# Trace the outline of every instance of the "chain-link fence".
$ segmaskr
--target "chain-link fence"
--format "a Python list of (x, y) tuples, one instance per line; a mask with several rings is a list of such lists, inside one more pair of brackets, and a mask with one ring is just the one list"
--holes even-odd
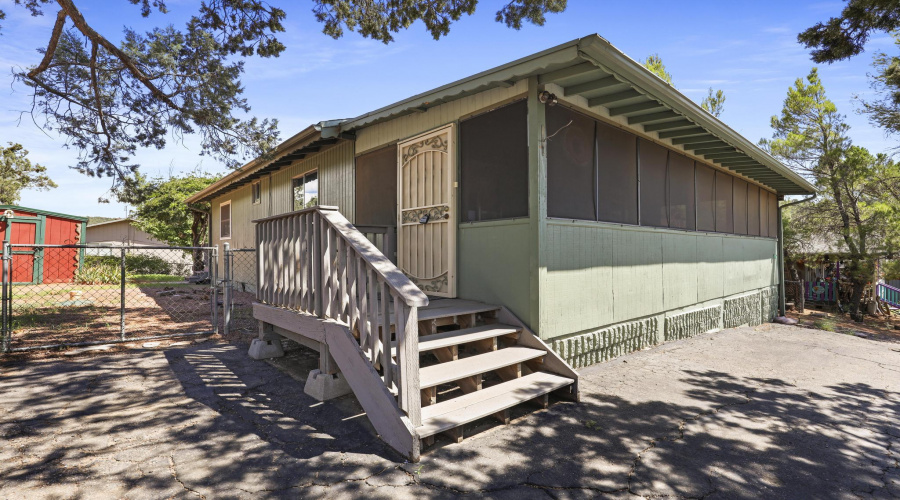
[(257, 323), (252, 314), (252, 304), (256, 296), (257, 283), (256, 248), (232, 249), (226, 244), (223, 251), (223, 291), (224, 317), (222, 335), (229, 340), (246, 340), (254, 336), (258, 333)]
[(2, 294), (2, 352), (97, 344), (212, 333), (218, 330), (217, 248), (199, 247), (118, 247), (83, 245), (7, 245), (3, 249)]

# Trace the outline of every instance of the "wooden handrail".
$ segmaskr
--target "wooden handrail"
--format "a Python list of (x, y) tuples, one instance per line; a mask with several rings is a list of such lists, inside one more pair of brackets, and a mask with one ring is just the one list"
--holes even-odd
[(257, 219), (251, 220), (252, 223), (257, 223), (286, 218), (313, 212), (332, 211), (336, 211), (340, 208), (336, 206), (319, 205), (315, 206), (293, 211)]
[(386, 257), (338, 211), (325, 211), (321, 213), (323, 217), (330, 225), (338, 230), (338, 234), (360, 255), (370, 264), (375, 272), (384, 279), (393, 291), (410, 307), (422, 307), (428, 305), (428, 298), (409, 278)]
[[(270, 305), (296, 310), (346, 324), (357, 340), (362, 355), (380, 375), (384, 386), (396, 394), (398, 408), (405, 412), (414, 426), (421, 424), (421, 399), (419, 382), (418, 317), (417, 309), (428, 304), (428, 297), (362, 233), (356, 228), (334, 207), (319, 206), (256, 220), (257, 264), (257, 300)], [(390, 347), (397, 342), (397, 355), (395, 360)]]

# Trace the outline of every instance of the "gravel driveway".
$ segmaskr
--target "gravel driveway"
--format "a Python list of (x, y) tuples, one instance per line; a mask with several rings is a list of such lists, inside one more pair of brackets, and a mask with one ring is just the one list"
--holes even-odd
[(655, 496), (721, 498), (900, 498), (900, 345), (794, 327), (764, 325), (719, 332), (671, 343), (582, 370), (582, 404), (561, 402), (544, 411), (528, 413), (506, 428), (492, 423), (460, 444), (441, 443), (417, 464), (406, 464), (377, 439), (355, 399), (347, 397), (321, 405), (303, 394), (302, 372), (316, 365), (314, 356), (299, 350), (280, 363), (294, 366), (294, 376), (267, 363), (248, 360), (242, 347), (212, 341), (163, 351), (149, 350), (72, 359), (52, 359), (2, 366), (0, 374), (0, 495), (4, 498), (240, 498), (244, 497), (381, 498), (484, 496), (515, 499)]

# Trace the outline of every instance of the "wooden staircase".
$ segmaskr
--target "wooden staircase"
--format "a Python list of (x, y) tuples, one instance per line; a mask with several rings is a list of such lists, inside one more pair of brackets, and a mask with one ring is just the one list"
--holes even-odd
[(255, 221), (259, 284), (253, 315), (261, 323), (261, 343), (269, 332), (295, 339), (320, 351), (320, 373), (331, 375), (341, 373), (384, 442), (416, 462), (423, 447), (434, 443), (435, 436), (444, 433), (457, 442), (463, 439), (466, 424), (491, 416), (508, 425), (512, 407), (532, 400), (547, 408), (550, 394), (578, 401), (578, 374), (505, 307), (461, 299), (430, 299), (334, 207), (319, 206)]
[(420, 358), (419, 383), (422, 401), (421, 424), (414, 429), (425, 445), (433, 444), (435, 435), (445, 433), (457, 443), (463, 439), (465, 425), (480, 419), (493, 416), (505, 425), (510, 422), (509, 409), (520, 404), (535, 400), (544, 408), (548, 406), (550, 392), (565, 398), (577, 400), (577, 384), (574, 378), (546, 370), (544, 364), (549, 352), (532, 342), (523, 346), (519, 341), (525, 334), (523, 326), (501, 323), (498, 316), (510, 314), (501, 307), (473, 301), (450, 299), (436, 299), (419, 311), (419, 346)]

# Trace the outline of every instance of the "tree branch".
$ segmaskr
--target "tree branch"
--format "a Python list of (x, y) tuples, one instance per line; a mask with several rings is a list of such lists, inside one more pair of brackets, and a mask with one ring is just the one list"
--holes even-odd
[(27, 76), (34, 80), (36, 76), (44, 71), (49, 67), (56, 49), (60, 37), (64, 27), (67, 16), (65, 9), (61, 9), (58, 13), (48, 45), (40, 64), (28, 72)]

